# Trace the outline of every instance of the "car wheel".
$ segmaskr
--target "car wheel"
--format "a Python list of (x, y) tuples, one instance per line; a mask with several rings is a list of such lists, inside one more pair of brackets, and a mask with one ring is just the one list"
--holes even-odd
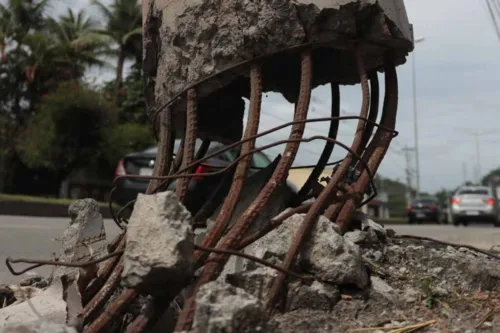
[(408, 220), (409, 225), (410, 224), (414, 224), (414, 220), (410, 218)]
[(422, 224), (423, 222), (423, 220), (417, 220), (418, 225), (419, 224)]
[(455, 217), (451, 217), (452, 222), (454, 226), (458, 227), (460, 225), (460, 221), (456, 218)]
[(493, 223), (494, 225), (494, 227), (500, 227), (500, 219), (498, 218), (496, 218)]
[(462, 222), (462, 223), (464, 226), (468, 226), (469, 222), (468, 220), (464, 219)]

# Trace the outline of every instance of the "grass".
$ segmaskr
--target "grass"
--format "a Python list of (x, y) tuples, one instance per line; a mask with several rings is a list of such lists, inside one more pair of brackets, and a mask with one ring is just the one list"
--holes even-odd
[[(5, 200), (11, 201), (26, 202), (30, 202), (50, 204), (68, 205), (75, 201), (74, 199), (67, 199), (47, 197), (42, 197), (22, 195), (4, 194), (0, 194), (0, 201)], [(107, 207), (108, 203), (98, 202), (99, 206)]]

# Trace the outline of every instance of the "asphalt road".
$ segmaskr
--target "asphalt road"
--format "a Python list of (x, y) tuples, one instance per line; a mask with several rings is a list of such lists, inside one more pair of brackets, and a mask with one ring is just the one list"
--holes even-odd
[[(38, 259), (50, 259), (53, 253), (58, 253), (60, 248), (59, 243), (53, 239), (61, 236), (70, 220), (63, 218), (43, 218), (12, 216), (6, 216), (0, 215), (0, 284), (17, 282), (27, 276), (16, 277), (11, 275), (4, 263), (6, 257)], [(448, 225), (436, 225), (424, 224), (422, 225), (389, 225), (385, 227), (394, 229), (399, 234), (410, 234), (430, 237), (453, 242), (473, 245), (487, 249), (494, 245), (500, 245), (500, 229), (487, 224), (483, 225), (473, 225), (456, 227)], [(118, 234), (119, 230), (111, 220), (104, 220), (108, 239), (112, 239)], [(51, 268), (46, 266), (35, 269), (31, 274), (49, 275)], [(25, 267), (20, 264), (15, 267)]]

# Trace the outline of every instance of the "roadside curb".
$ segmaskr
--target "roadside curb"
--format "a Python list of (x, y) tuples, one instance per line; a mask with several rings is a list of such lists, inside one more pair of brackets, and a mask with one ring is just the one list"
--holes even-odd
[[(69, 218), (68, 209), (69, 205), (63, 204), (55, 204), (49, 203), (33, 202), (10, 200), (0, 200), (0, 215), (23, 216)], [(111, 215), (107, 207), (100, 207), (103, 218), (110, 219)]]

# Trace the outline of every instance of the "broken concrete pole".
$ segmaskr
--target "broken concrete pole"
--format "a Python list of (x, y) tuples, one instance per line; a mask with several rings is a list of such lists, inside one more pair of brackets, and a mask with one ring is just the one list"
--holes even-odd
[(196, 296), (196, 309), (194, 318), (193, 327), (190, 333), (210, 333), (233, 332), (252, 333), (257, 332), (268, 333), (268, 316), (260, 300), (241, 289), (218, 281), (213, 281), (202, 286)]
[[(381, 70), (385, 51), (389, 48), (393, 53), (396, 65), (404, 63), (407, 53), (413, 49), (413, 33), (407, 17), (403, 0), (264, 0), (253, 1), (239, 0), (143, 0), (144, 22), (144, 70), (146, 82), (146, 101), (149, 115), (191, 85), (205, 79), (196, 89), (199, 97), (198, 118), (200, 137), (208, 136), (222, 142), (239, 140), (242, 134), (243, 98), (249, 95), (248, 78), (249, 67), (237, 67), (240, 63), (306, 43), (323, 43), (321, 48), (316, 48), (313, 55), (314, 66), (313, 87), (334, 81), (343, 84), (354, 84), (360, 81), (356, 66), (352, 45), (361, 41), (367, 71)], [(294, 103), (298, 93), (300, 70), (300, 48), (268, 58), (264, 62), (263, 90), (282, 93), (289, 102)], [(185, 125), (185, 98), (176, 101), (172, 106), (176, 134), (182, 138)], [(225, 74), (212, 76), (221, 72)]]
[[(325, 217), (321, 216), (313, 229), (309, 238), (302, 248), (298, 258), (301, 268), (315, 275), (320, 280), (339, 285), (346, 284), (353, 284), (361, 288), (366, 287), (369, 281), (368, 274), (364, 265), (359, 246), (343, 238), (338, 232), (337, 226)], [(278, 228), (246, 248), (245, 252), (264, 259), (275, 258), (283, 260), (295, 235), (303, 221), (305, 214), (295, 214), (289, 218)]]
[(310, 285), (305, 285), (300, 282), (289, 283), (286, 304), (287, 311), (292, 311), (300, 309), (306, 309), (327, 311), (331, 311), (333, 307), (340, 299), (340, 292), (336, 286), (329, 285), (316, 281), (315, 281)]
[(193, 268), (194, 235), (191, 229), (191, 216), (187, 209), (179, 202), (174, 192), (169, 191), (150, 195), (139, 194), (127, 228), (126, 245), (124, 256), (124, 268), (122, 274), (122, 285), (129, 288), (136, 288), (148, 293), (153, 293), (157, 291), (161, 291), (164, 286), (180, 283), (192, 276)]
[(0, 328), (0, 333), (77, 333), (77, 330), (74, 328), (63, 324), (55, 323), (44, 320), (41, 320), (36, 322), (11, 325), (4, 328)]
[[(106, 235), (103, 222), (103, 218), (98, 203), (93, 199), (88, 198), (86, 199), (77, 200), (70, 205), (68, 211), (71, 220), (69, 225), (64, 232), (61, 240), (62, 250), (59, 260), (65, 262), (80, 262), (101, 256), (107, 254), (106, 245)], [(77, 268), (57, 266), (53, 274), (53, 278), (59, 278), (64, 275), (76, 277), (81, 269)]]

